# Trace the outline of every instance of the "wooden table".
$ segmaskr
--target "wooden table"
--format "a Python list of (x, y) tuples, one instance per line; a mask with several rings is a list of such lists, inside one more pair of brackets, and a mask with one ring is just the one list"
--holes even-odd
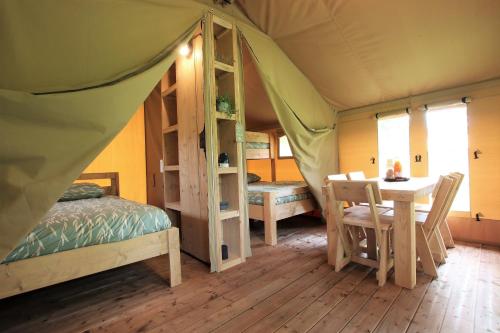
[(430, 195), (437, 181), (435, 178), (412, 178), (406, 182), (388, 182), (378, 179), (383, 200), (394, 201), (394, 238), (393, 243), (394, 255), (395, 281), (397, 285), (411, 289), (415, 287), (416, 283), (416, 252), (415, 229), (415, 201), (420, 198)]

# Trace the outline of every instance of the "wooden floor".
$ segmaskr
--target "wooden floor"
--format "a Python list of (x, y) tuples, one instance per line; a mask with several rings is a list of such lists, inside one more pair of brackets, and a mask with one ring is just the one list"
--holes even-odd
[(414, 290), (404, 290), (394, 285), (391, 279), (383, 289), (378, 287), (372, 270), (354, 264), (337, 274), (326, 263), (324, 226), (312, 219), (297, 218), (280, 224), (279, 246), (273, 247), (264, 246), (262, 227), (254, 228), (252, 239), (254, 256), (246, 263), (219, 274), (209, 274), (207, 267), (183, 254), (183, 284), (172, 290), (165, 285), (167, 257), (157, 258), (26, 294), (0, 301), (0, 332), (245, 332), (500, 332), (500, 249), (462, 244), (449, 252), (448, 263), (439, 268), (439, 279), (432, 281), (424, 275), (418, 275), (417, 286)]

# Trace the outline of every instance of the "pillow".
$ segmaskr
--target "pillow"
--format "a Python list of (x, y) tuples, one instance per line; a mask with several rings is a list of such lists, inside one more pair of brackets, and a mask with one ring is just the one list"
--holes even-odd
[(66, 190), (58, 201), (60, 202), (67, 201), (72, 201), (76, 200), (94, 198), (98, 198), (102, 197), (105, 193), (105, 189), (94, 183), (77, 183), (73, 184)]
[(247, 183), (252, 183), (257, 182), (261, 180), (261, 177), (256, 174), (252, 173), (247, 173)]

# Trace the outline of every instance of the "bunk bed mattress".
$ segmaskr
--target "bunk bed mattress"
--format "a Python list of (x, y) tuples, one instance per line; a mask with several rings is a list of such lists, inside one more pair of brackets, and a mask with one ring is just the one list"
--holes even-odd
[(274, 183), (264, 182), (257, 182), (248, 184), (248, 200), (249, 204), (263, 206), (264, 204), (264, 192), (276, 192), (275, 205), (279, 205), (288, 203), (312, 198), (311, 192), (307, 192), (295, 194), (289, 194), (294, 190), (300, 188), (307, 187), (307, 184), (304, 182), (278, 182)]
[(4, 263), (65, 251), (88, 246), (121, 241), (164, 230), (171, 228), (171, 223), (165, 212), (159, 208), (123, 199), (113, 196), (107, 196), (100, 198), (79, 200), (63, 202), (57, 202), (40, 222), (18, 245), (3, 262)]

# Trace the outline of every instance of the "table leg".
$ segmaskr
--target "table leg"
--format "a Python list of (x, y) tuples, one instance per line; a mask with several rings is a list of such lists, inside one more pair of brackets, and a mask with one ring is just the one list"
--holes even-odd
[(395, 281), (397, 285), (411, 289), (415, 287), (416, 283), (416, 251), (415, 228), (414, 202), (394, 201), (394, 236), (393, 247), (394, 251)]

